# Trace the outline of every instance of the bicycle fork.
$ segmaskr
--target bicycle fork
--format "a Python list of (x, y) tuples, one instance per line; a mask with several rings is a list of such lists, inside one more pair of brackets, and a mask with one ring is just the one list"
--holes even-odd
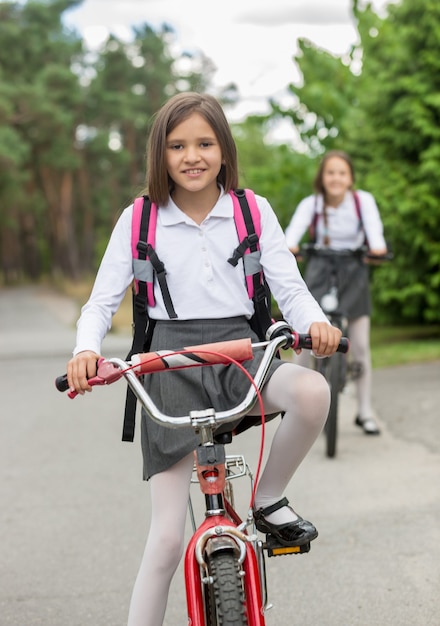
[[(198, 480), (206, 501), (206, 519), (195, 531), (188, 545), (185, 555), (185, 574), (188, 616), (188, 623), (192, 626), (205, 626), (205, 608), (202, 587), (212, 584), (205, 557), (209, 558), (212, 554), (222, 552), (232, 553), (238, 565), (243, 583), (245, 608), (248, 624), (254, 626), (265, 626), (264, 612), (266, 596), (266, 580), (260, 578), (262, 571), (265, 575), (264, 558), (261, 541), (258, 559), (253, 544), (258, 541), (256, 535), (249, 535), (244, 531), (249, 522), (241, 522), (234, 510), (229, 508), (229, 513), (223, 495), (226, 484), (226, 460), (224, 444), (212, 444), (198, 447), (196, 464)], [(231, 514), (232, 519), (227, 518)], [(264, 599), (262, 594), (264, 588)]]
[[(244, 523), (234, 509), (230, 478), (248, 475), (253, 485), (253, 477), (243, 457), (235, 456), (226, 458), (224, 443), (214, 443), (210, 442), (198, 447), (196, 453), (196, 466), (198, 482), (206, 500), (205, 519), (197, 529), (190, 502), (190, 513), (193, 523), (194, 533), (187, 547), (184, 564), (187, 600), (188, 622), (191, 626), (205, 626), (212, 623), (206, 615), (205, 595), (210, 593), (209, 587), (215, 583), (210, 573), (207, 561), (223, 552), (232, 555), (232, 559), (239, 571), (237, 586), (244, 589), (242, 601), (245, 608), (246, 622), (249, 626), (265, 626), (265, 612), (273, 606), (268, 601), (265, 558), (264, 550), (268, 557), (307, 553), (310, 549), (310, 543), (300, 546), (281, 546), (272, 535), (268, 534), (264, 543), (255, 534), (252, 509)], [(245, 529), (252, 525), (254, 533), (248, 534)], [(225, 489), (228, 497), (224, 497)], [(226, 475), (228, 470), (228, 482)]]
[(203, 584), (210, 584), (209, 576), (203, 554), (217, 551), (233, 551), (241, 565), (245, 592), (245, 601), (248, 623), (257, 626), (265, 626), (262, 598), (259, 581), (259, 571), (256, 556), (253, 548), (249, 543), (250, 537), (246, 538), (234, 525), (223, 516), (218, 515), (204, 521), (193, 536), (189, 543), (185, 556), (185, 575), (187, 598), (188, 619), (191, 626), (205, 626), (204, 605), (201, 589)]

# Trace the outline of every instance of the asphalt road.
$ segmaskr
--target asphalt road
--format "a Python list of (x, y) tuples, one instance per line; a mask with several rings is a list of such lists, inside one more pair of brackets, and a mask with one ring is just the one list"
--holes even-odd
[[(46, 289), (0, 289), (0, 366), (1, 370), (0, 463), (0, 626), (123, 626), (126, 622), (127, 607), (147, 532), (149, 510), (148, 485), (141, 481), (141, 460), (138, 432), (134, 444), (120, 442), (125, 388), (123, 383), (99, 389), (73, 401), (55, 390), (54, 378), (63, 372), (74, 342), (74, 323), (78, 312), (71, 302)], [(293, 480), (286, 494), (300, 513), (315, 522), (321, 534), (307, 555), (267, 559), (269, 599), (274, 606), (267, 614), (267, 626), (438, 626), (440, 622), (440, 423), (440, 362), (374, 371), (374, 400), (383, 431), (381, 437), (366, 437), (353, 425), (354, 405), (350, 390), (343, 396), (338, 455), (334, 460), (325, 458), (323, 438), (318, 441)], [(173, 583), (165, 626), (182, 626), (187, 623), (181, 567)], [(233, 445), (254, 467), (259, 443), (257, 428), (236, 439)], [(129, 337), (109, 335), (102, 352), (108, 356), (124, 356), (130, 343)], [(237, 496), (245, 512), (248, 495), (241, 487)]]

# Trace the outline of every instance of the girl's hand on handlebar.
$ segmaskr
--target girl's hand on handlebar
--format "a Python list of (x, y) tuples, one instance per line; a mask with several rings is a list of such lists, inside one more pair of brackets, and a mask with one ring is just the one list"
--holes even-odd
[(92, 392), (92, 387), (88, 384), (88, 379), (96, 376), (97, 370), (97, 362), (100, 357), (101, 356), (92, 351), (82, 351), (73, 357), (67, 364), (67, 377), (70, 391), (75, 391), (79, 394), (84, 395), (85, 391)]
[(385, 248), (383, 249), (369, 249), (367, 254), (364, 258), (364, 262), (370, 265), (380, 265), (384, 260), (388, 260), (387, 256), (389, 251)]
[(290, 248), (289, 247), (290, 252), (294, 255), (297, 261), (299, 262), (303, 260), (303, 256), (300, 251), (300, 247), (299, 246), (295, 246)]
[(309, 333), (312, 338), (312, 350), (315, 355), (319, 357), (330, 356), (337, 350), (342, 334), (341, 330), (325, 322), (315, 322), (310, 325)]

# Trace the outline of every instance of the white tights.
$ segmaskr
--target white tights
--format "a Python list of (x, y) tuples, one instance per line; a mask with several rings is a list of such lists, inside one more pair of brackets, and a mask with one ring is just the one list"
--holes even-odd
[[(358, 406), (358, 413), (361, 418), (371, 418), (373, 415), (371, 399), (371, 390), (372, 370), (370, 348), (370, 316), (363, 316), (349, 321), (348, 326), (348, 333), (350, 340), (350, 360), (361, 364), (362, 370), (360, 377), (355, 380), (356, 395)], [(311, 362), (310, 352), (304, 350), (300, 355), (296, 356), (294, 362), (303, 366), (309, 366)]]
[[(312, 370), (300, 367), (291, 363), (285, 363), (277, 369), (263, 389), (262, 393), (266, 414), (285, 411), (284, 417), (275, 432), (266, 464), (258, 485), (255, 502), (256, 508), (268, 506), (279, 500), (294, 473), (310, 449), (323, 427), (328, 411), (330, 399), (328, 386), (323, 377)], [(163, 622), (171, 580), (182, 556), (184, 547), (184, 531), (193, 461), (192, 453), (167, 470), (155, 475), (150, 479), (151, 501), (151, 522), (145, 549), (131, 599), (128, 621), (128, 626), (161, 626)], [(291, 510), (284, 508), (271, 515), (269, 520), (278, 524), (293, 518)], [(255, 408), (252, 415), (259, 414)]]
[(373, 414), (371, 400), (371, 390), (372, 370), (370, 348), (370, 316), (362, 316), (349, 322), (348, 332), (350, 339), (350, 345), (351, 361), (360, 363), (362, 367), (362, 372), (359, 378), (356, 379), (356, 390), (358, 406), (358, 414), (362, 419), (371, 418)]

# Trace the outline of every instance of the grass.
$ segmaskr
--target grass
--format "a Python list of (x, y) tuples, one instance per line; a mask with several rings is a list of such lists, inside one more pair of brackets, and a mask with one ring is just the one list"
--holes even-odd
[[(440, 360), (440, 325), (402, 326), (381, 326), (372, 324), (371, 337), (371, 347), (373, 368), (379, 368), (392, 367), (407, 364)], [(129, 289), (118, 311), (114, 316), (112, 330), (114, 332), (131, 332), (132, 313), (131, 292)], [(79, 283), (63, 283), (60, 287), (65, 295), (73, 298), (78, 303), (78, 309), (87, 301), (92, 285), (92, 280)]]
[(406, 326), (372, 326), (371, 333), (371, 347), (373, 368), (390, 367), (413, 363), (440, 360), (440, 325)]

